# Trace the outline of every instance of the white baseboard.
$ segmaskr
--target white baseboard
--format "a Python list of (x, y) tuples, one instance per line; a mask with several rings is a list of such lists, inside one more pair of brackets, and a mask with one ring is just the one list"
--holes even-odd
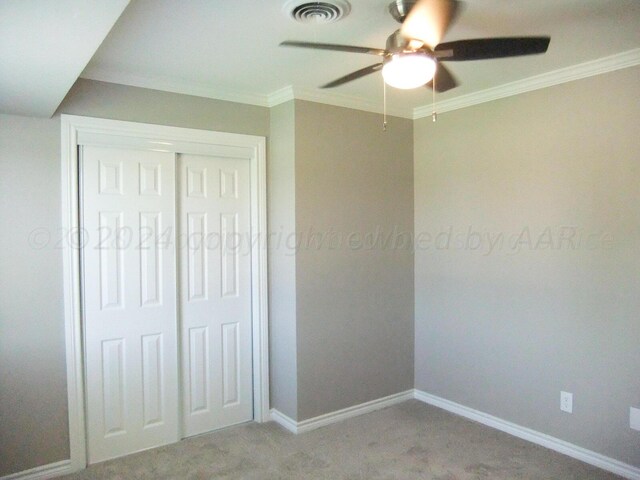
[(287, 430), (293, 433), (298, 433), (297, 428), (297, 422), (294, 420), (275, 409), (270, 409), (271, 420), (275, 422)]
[(293, 433), (297, 434), (307, 432), (328, 425), (380, 409), (414, 398), (413, 390), (402, 392), (336, 411), (298, 422), (294, 420), (274, 409), (271, 410), (271, 419)]
[(37, 479), (42, 480), (49, 479), (72, 473), (75, 471), (72, 467), (70, 459), (61, 461), (42, 466), (36, 467), (31, 469), (1, 477), (0, 480), (33, 480)]
[(625, 463), (556, 438), (473, 409), (419, 390), (414, 390), (414, 398), (423, 402), (443, 409), (453, 413), (533, 443), (561, 453), (586, 463), (621, 476), (630, 480), (640, 480), (640, 468)]

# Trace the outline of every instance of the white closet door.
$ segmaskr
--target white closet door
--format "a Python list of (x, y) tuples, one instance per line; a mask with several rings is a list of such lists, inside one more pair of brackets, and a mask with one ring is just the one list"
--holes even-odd
[(83, 225), (86, 232), (83, 260), (84, 326), (87, 392), (87, 423), (89, 464), (178, 440), (178, 399), (175, 244), (175, 155), (170, 153), (83, 146), (81, 154), (81, 197)]
[(182, 350), (184, 437), (194, 435), (252, 419), (251, 279), (250, 232), (250, 161), (244, 160), (182, 154), (179, 158), (179, 214), (181, 246), (180, 251)]

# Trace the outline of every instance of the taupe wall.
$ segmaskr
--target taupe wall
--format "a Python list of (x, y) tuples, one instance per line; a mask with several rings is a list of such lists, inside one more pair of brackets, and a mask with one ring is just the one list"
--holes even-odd
[[(639, 68), (635, 67), (441, 115), (436, 125), (426, 118), (415, 122), (415, 231), (431, 235), (416, 253), (416, 287), (415, 378), (417, 388), (640, 467), (640, 433), (629, 428), (629, 406), (640, 407), (640, 181), (640, 143)], [(559, 408), (560, 390), (574, 393), (574, 414), (562, 413)]]
[(62, 258), (56, 242), (61, 238), (60, 187), (60, 127), (58, 121), (6, 115), (0, 115), (0, 403), (0, 476), (60, 460), (69, 458), (63, 312)]
[(270, 384), (271, 406), (292, 419), (297, 419), (297, 401), (296, 308), (296, 267), (295, 250), (287, 248), (295, 232), (295, 180), (295, 113), (294, 102), (290, 101), (270, 109), (270, 128), (269, 155), (267, 164), (268, 174), (268, 212), (269, 230), (272, 234), (269, 238), (269, 312), (270, 334)]
[(73, 87), (58, 110), (57, 114), (61, 113), (163, 125), (167, 125), (225, 132), (267, 136), (269, 132), (269, 112), (267, 108), (185, 95), (88, 80), (79, 79)]
[[(66, 396), (62, 270), (61, 250), (56, 242), (61, 239), (60, 150), (60, 124), (59, 115), (50, 120), (4, 115), (0, 115), (0, 223), (2, 227), (0, 238), (0, 273), (2, 280), (0, 294), (0, 476), (69, 458)], [(269, 135), (269, 109), (87, 80), (78, 80), (57, 112), (71, 114), (265, 136)], [(39, 249), (29, 246), (29, 233), (39, 229), (52, 234), (49, 244)], [(43, 241), (45, 233), (32, 237), (35, 242)]]
[[(300, 245), (296, 258), (298, 387), (298, 421), (410, 389), (413, 385), (413, 255), (397, 238), (396, 245), (358, 248), (358, 238), (363, 243), (367, 234), (413, 234), (413, 181), (412, 120), (391, 117), (387, 133), (383, 132), (381, 115), (297, 100), (295, 114), (296, 163), (295, 167), (296, 231)], [(319, 235), (325, 235), (325, 243), (321, 245)]]

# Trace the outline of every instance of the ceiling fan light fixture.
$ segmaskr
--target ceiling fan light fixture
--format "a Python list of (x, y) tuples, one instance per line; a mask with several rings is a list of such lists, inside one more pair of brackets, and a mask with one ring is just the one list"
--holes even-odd
[(383, 66), (382, 73), (385, 83), (395, 88), (404, 89), (413, 89), (424, 85), (433, 79), (436, 69), (436, 63), (434, 59), (428, 55), (420, 52), (394, 54)]

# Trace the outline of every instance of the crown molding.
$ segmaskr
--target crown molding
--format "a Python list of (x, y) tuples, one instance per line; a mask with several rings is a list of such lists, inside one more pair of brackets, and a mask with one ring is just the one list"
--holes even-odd
[[(586, 62), (531, 77), (469, 94), (456, 97), (436, 103), (435, 109), (439, 114), (487, 102), (576, 80), (638, 65), (640, 64), (640, 48)], [(433, 105), (426, 105), (414, 108), (412, 116), (413, 120), (432, 116)]]
[[(383, 101), (371, 101), (359, 97), (332, 92), (328, 92), (302, 88), (289, 85), (266, 95), (251, 93), (232, 91), (213, 86), (179, 81), (158, 77), (153, 77), (111, 72), (106, 70), (94, 68), (82, 74), (81, 78), (162, 91), (259, 106), (269, 108), (294, 99), (303, 100), (382, 114), (383, 110)], [(390, 115), (411, 119), (413, 113), (411, 109), (388, 108), (386, 112)]]
[(91, 70), (81, 75), (81, 78), (144, 88), (207, 98), (264, 107), (268, 107), (268, 95), (234, 91), (228, 90), (214, 86), (173, 80), (159, 77), (153, 77), (111, 72), (106, 70), (93, 68)]
[(267, 106), (270, 108), (295, 99), (293, 88), (291, 85), (289, 85), (273, 92), (267, 95)]
[[(319, 103), (370, 112), (379, 114), (383, 114), (383, 100), (381, 97), (379, 101), (372, 101), (359, 97), (321, 90), (304, 88), (292, 86), (287, 86), (268, 95), (267, 103), (269, 108), (294, 99)], [(411, 109), (405, 109), (387, 106), (387, 114), (393, 116), (410, 119), (414, 117)]]

